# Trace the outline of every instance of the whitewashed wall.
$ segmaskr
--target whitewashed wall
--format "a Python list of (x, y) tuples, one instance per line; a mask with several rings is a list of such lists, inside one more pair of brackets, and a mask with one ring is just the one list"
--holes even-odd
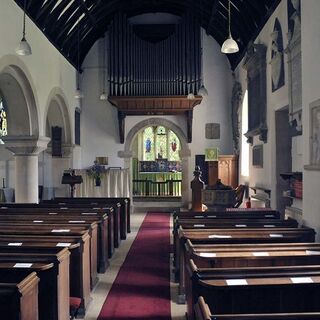
[[(72, 141), (74, 141), (73, 133), (74, 131), (74, 108), (78, 105), (74, 98), (75, 84), (75, 70), (59, 52), (53, 46), (45, 37), (37, 27), (27, 17), (26, 26), (26, 37), (32, 48), (32, 56), (20, 57), (15, 54), (15, 50), (21, 40), (22, 34), (22, 25), (23, 11), (11, 0), (0, 0), (0, 37), (1, 41), (0, 52), (0, 67), (10, 64), (19, 64), (28, 79), (32, 88), (35, 99), (39, 122), (39, 135), (44, 137), (45, 133), (46, 114), (49, 102), (49, 98), (51, 91), (55, 88), (60, 88), (63, 93), (66, 100), (65, 102), (68, 108), (71, 125)], [(14, 161), (10, 161), (9, 172), (4, 172), (5, 164), (2, 160), (7, 159), (8, 154), (0, 149), (0, 179), (8, 177), (7, 186), (14, 187)], [(62, 168), (50, 167), (51, 172), (49, 176), (60, 176)], [(39, 170), (39, 183), (43, 185), (44, 177), (47, 173), (43, 170)], [(47, 179), (45, 183), (52, 187), (53, 181)]]
[[(189, 147), (191, 151), (191, 157), (189, 163), (189, 172), (194, 171), (194, 158), (195, 154), (203, 154), (206, 147), (219, 147), (221, 153), (226, 154), (232, 153), (233, 147), (231, 133), (231, 109), (230, 105), (231, 101), (232, 78), (229, 63), (226, 57), (220, 51), (220, 47), (212, 37), (204, 35), (204, 56), (204, 83), (209, 93), (208, 97), (204, 98), (201, 104), (195, 107), (193, 119), (193, 140)], [(118, 151), (124, 150), (124, 145), (120, 144), (118, 130), (117, 109), (109, 103), (105, 101), (100, 101), (99, 97), (102, 91), (102, 70), (103, 66), (102, 61), (103, 40), (99, 40), (93, 47), (85, 59), (83, 66), (84, 71), (82, 82), (85, 96), (83, 100), (82, 109), (82, 129), (81, 133), (82, 141), (82, 165), (84, 168), (92, 164), (96, 156), (102, 155), (109, 156), (109, 166), (124, 166), (123, 159), (118, 158)], [(221, 123), (221, 138), (218, 140), (209, 140), (205, 139), (205, 124), (210, 122)], [(147, 116), (127, 116), (125, 122), (125, 132), (126, 134), (138, 123), (148, 118)], [(184, 116), (166, 116), (165, 118), (171, 121), (177, 125), (186, 133), (186, 122)]]
[[(319, 217), (320, 213), (320, 171), (315, 171), (305, 170), (304, 166), (310, 164), (310, 148), (309, 144), (310, 140), (310, 104), (320, 98), (320, 86), (319, 82), (320, 66), (318, 56), (320, 49), (320, 22), (318, 18), (320, 14), (320, 1), (316, 0), (309, 0), (307, 1), (301, 1), (302, 59), (302, 101), (303, 113), (302, 117), (303, 129), (303, 136), (292, 138), (292, 171), (303, 171), (303, 201), (295, 201), (293, 205), (302, 209), (303, 213), (303, 221), (307, 225), (315, 228), (318, 234), (317, 238), (320, 239), (319, 235), (320, 231), (320, 221)], [(249, 185), (259, 184), (272, 189), (272, 206), (275, 206), (275, 184), (276, 180), (275, 169), (275, 111), (281, 109), (288, 104), (288, 76), (287, 63), (285, 63), (285, 86), (272, 94), (270, 77), (271, 75), (269, 64), (267, 68), (267, 110), (268, 138), (268, 143), (264, 145), (264, 168), (257, 169), (250, 166), (250, 172)], [(283, 30), (284, 48), (288, 44), (287, 33), (287, 0), (283, 0), (265, 26), (259, 35), (256, 41), (268, 45), (268, 62), (270, 59), (270, 33), (272, 32), (274, 23), (276, 16), (280, 21)], [(246, 74), (240, 65), (236, 71), (238, 77), (244, 90), (246, 89)], [(255, 138), (255, 144), (258, 138)], [(246, 179), (242, 177), (243, 182)]]
[[(264, 144), (263, 157), (263, 168), (257, 168), (252, 166), (252, 149), (250, 146), (250, 177), (240, 177), (241, 182), (246, 182), (251, 186), (261, 186), (272, 190), (271, 197), (271, 206), (275, 208), (276, 202), (276, 183), (277, 179), (276, 174), (276, 145), (275, 122), (275, 113), (276, 111), (288, 106), (289, 102), (288, 93), (288, 75), (287, 54), (284, 55), (285, 79), (285, 85), (276, 91), (272, 93), (271, 74), (271, 66), (269, 63), (271, 59), (271, 39), (270, 35), (273, 31), (275, 20), (277, 17), (281, 25), (284, 49), (288, 43), (287, 31), (288, 33), (287, 10), (287, 0), (283, 0), (278, 6), (263, 28), (254, 43), (260, 43), (267, 46), (267, 75), (266, 79), (267, 83), (267, 116), (268, 136), (267, 143)], [(302, 146), (302, 139), (297, 138), (293, 138), (292, 159), (293, 159), (292, 168), (295, 171), (302, 171), (302, 155), (298, 153)], [(247, 89), (246, 72), (242, 67), (243, 61), (237, 66), (236, 74), (242, 86), (243, 92)], [(264, 143), (258, 139), (255, 135), (253, 145)], [(298, 200), (293, 204), (297, 207), (302, 208), (302, 202)]]

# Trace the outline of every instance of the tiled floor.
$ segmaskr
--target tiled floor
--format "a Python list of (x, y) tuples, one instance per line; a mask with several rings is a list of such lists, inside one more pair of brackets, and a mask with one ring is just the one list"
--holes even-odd
[[(120, 248), (116, 250), (110, 262), (110, 266), (105, 274), (100, 274), (98, 283), (91, 294), (93, 299), (88, 308), (86, 313), (85, 320), (96, 320), (98, 316), (102, 306), (116, 276), (121, 266), (124, 261), (129, 250), (136, 236), (142, 222), (145, 216), (145, 213), (139, 212), (140, 213), (134, 212), (131, 217), (131, 232), (132, 233), (128, 234), (127, 240), (121, 242)], [(185, 305), (180, 305), (176, 304), (177, 298), (177, 284), (171, 282), (171, 312), (172, 320), (185, 320)]]

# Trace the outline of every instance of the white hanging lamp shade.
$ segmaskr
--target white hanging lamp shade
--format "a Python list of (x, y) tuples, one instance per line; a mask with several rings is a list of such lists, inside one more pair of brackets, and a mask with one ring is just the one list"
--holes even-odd
[(23, 56), (27, 56), (32, 54), (31, 46), (29, 44), (25, 38), (26, 37), (23, 37), (20, 42), (18, 46), (15, 51), (17, 55)]
[(100, 100), (104, 101), (108, 99), (108, 95), (104, 92), (100, 95)]
[(227, 39), (224, 42), (221, 48), (221, 52), (227, 54), (235, 53), (239, 51), (239, 48), (237, 42), (232, 38), (231, 31), (231, 13), (230, 0), (228, 2), (228, 23), (229, 35)]
[(26, 0), (24, 1), (24, 5), (23, 24), (23, 35), (21, 40), (18, 46), (15, 51), (17, 55), (23, 56), (27, 56), (32, 54), (31, 46), (30, 46), (25, 37), (26, 31), (25, 33), (26, 27)]
[(232, 38), (231, 34), (230, 34), (228, 39), (225, 40), (221, 48), (221, 52), (227, 54), (235, 53), (239, 51), (239, 48), (237, 42)]

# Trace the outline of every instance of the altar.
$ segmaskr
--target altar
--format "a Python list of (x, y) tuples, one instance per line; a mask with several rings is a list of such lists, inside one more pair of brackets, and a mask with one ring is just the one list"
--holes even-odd
[(130, 178), (129, 169), (122, 169), (119, 168), (115, 169), (107, 169), (105, 172), (101, 173), (101, 185), (97, 186), (94, 178), (88, 175), (87, 170), (75, 170), (75, 175), (81, 175), (83, 180), (83, 184), (76, 185), (75, 197), (130, 197)]

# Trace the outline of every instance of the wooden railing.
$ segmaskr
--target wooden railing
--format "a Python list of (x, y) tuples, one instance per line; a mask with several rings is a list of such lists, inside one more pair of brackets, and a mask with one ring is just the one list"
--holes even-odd
[(181, 184), (182, 180), (175, 180), (155, 181), (146, 179), (144, 180), (133, 180), (133, 196), (153, 196), (176, 197), (181, 197)]

